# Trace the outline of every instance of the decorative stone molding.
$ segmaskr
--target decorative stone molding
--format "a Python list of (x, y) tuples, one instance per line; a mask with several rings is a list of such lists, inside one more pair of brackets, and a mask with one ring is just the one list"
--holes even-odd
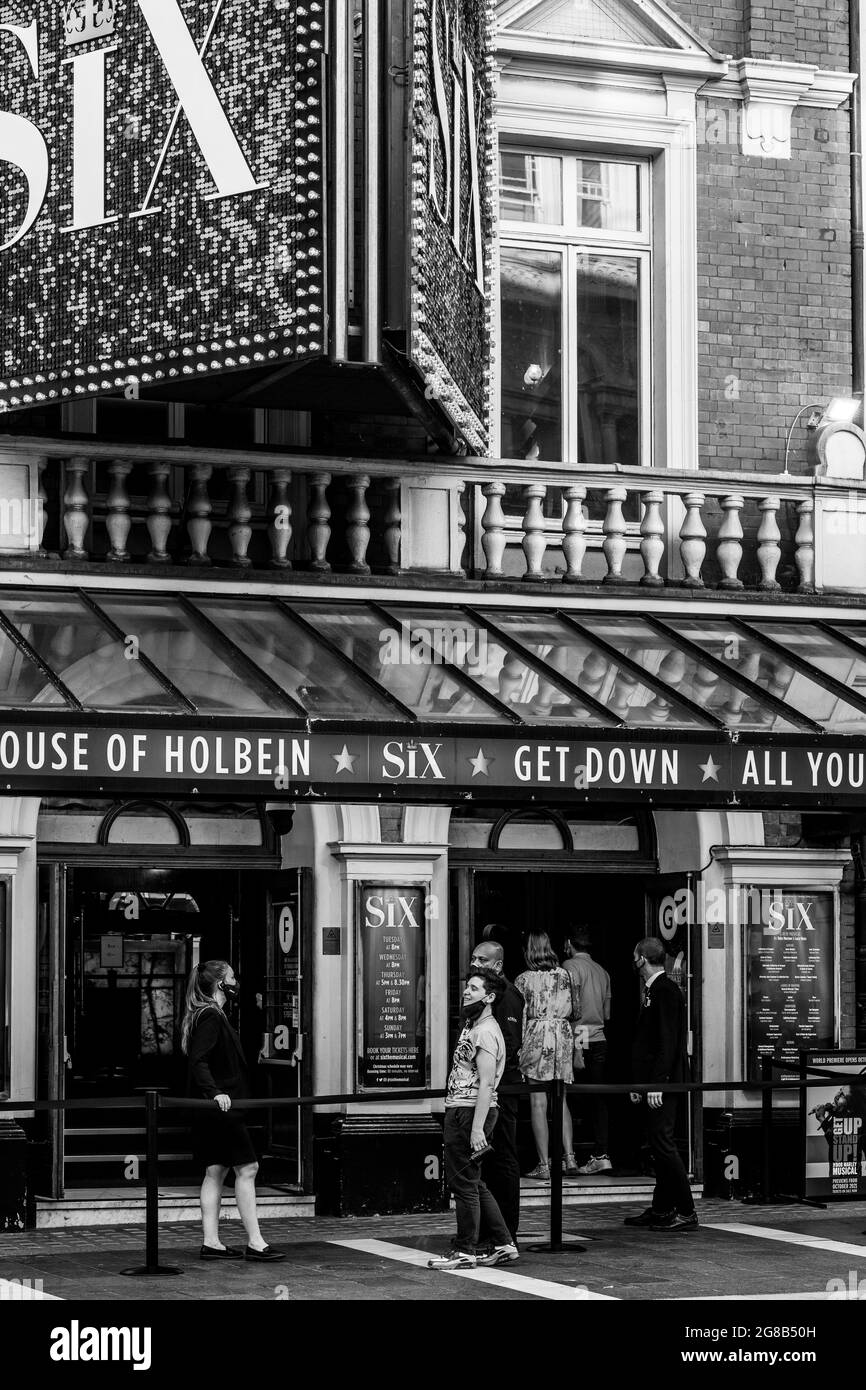
[(702, 95), (742, 101), (741, 138), (741, 153), (760, 158), (791, 159), (791, 129), (793, 113), (800, 106), (836, 110), (850, 97), (856, 78), (855, 74), (837, 71), (822, 71), (813, 65), (749, 58), (731, 61), (728, 74), (719, 81), (705, 86)]

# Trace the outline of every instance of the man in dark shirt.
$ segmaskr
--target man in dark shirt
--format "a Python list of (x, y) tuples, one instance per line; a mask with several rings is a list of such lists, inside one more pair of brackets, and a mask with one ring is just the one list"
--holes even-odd
[[(493, 1152), (483, 1160), (484, 1181), (496, 1200), (508, 1229), (516, 1240), (519, 1225), (520, 1177), (517, 1142), (518, 1096), (499, 1093), (499, 1118), (494, 1139)], [(505, 991), (494, 1007), (494, 1017), (502, 1032), (506, 1050), (505, 1068), (501, 1083), (504, 1087), (522, 1083), (518, 1060), (522, 1039), (523, 997), (513, 984), (506, 980)], [(498, 941), (487, 936), (489, 928), (485, 928), (485, 938), (474, 949), (469, 968), (488, 967), (503, 976), (504, 950)]]
[[(632, 1080), (638, 1083), (674, 1083), (688, 1080), (686, 1005), (681, 990), (664, 972), (665, 944), (654, 938), (643, 938), (634, 948), (633, 963), (643, 982), (644, 991), (632, 1049)], [(640, 1215), (626, 1218), (624, 1224), (668, 1231), (691, 1230), (699, 1226), (687, 1174), (675, 1140), (675, 1126), (679, 1097), (677, 1093), (651, 1091), (647, 1093), (631, 1093), (631, 1102), (647, 1106), (647, 1133), (655, 1164), (656, 1182), (651, 1207)]]

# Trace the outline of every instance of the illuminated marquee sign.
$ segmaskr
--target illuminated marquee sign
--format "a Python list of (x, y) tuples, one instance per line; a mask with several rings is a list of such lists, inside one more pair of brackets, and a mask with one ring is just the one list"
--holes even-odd
[(491, 25), (494, 6), (484, 0), (414, 0), (414, 29), (412, 103), (411, 292), (411, 354), (426, 381), (428, 395), (438, 399), (473, 449), (483, 453), (487, 448), (493, 182)]
[(246, 0), (0, 0), (0, 410), (156, 382), (316, 355), (324, 350), (324, 290), (322, 69), (325, 41), (324, 1)]

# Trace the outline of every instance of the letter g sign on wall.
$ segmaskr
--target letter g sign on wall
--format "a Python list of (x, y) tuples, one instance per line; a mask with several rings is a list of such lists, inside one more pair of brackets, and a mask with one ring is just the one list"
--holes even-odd
[(132, 376), (143, 384), (321, 354), (324, 350), (323, 127), (324, 0), (286, 7), (246, 0), (0, 0), (0, 411), (91, 393), (123, 392)]

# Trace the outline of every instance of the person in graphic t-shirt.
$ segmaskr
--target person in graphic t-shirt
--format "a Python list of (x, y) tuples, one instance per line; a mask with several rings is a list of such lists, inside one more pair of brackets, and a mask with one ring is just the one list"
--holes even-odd
[[(487, 968), (477, 968), (468, 975), (463, 993), (462, 1028), (455, 1050), (445, 1098), (444, 1140), (445, 1174), (456, 1203), (457, 1232), (451, 1253), (429, 1261), (430, 1268), (450, 1270), (515, 1261), (519, 1254), (496, 1201), (482, 1179), (480, 1163), (497, 1120), (497, 1089), (505, 1069), (506, 1050), (502, 1032), (494, 1017), (492, 1008), (506, 987), (502, 976)], [(492, 1250), (483, 1256), (475, 1255), (483, 1224), (486, 1236), (492, 1241)]]

